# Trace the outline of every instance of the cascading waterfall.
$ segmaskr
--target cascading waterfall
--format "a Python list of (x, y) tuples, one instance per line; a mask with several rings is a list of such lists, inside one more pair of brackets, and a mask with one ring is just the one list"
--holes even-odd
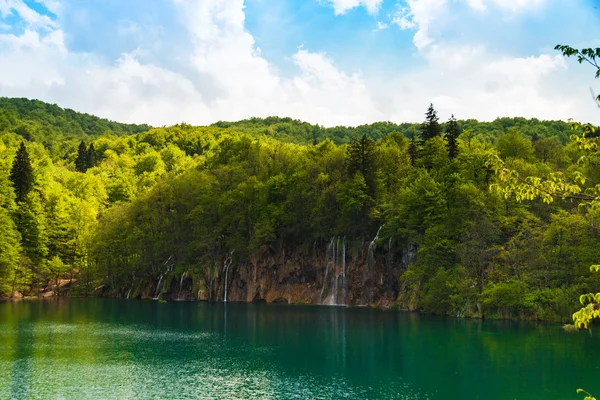
[(369, 266), (373, 265), (374, 259), (374, 250), (376, 247), (377, 242), (379, 239), (379, 235), (384, 225), (382, 225), (377, 232), (376, 236), (375, 237), (369, 245), (368, 250), (368, 254), (367, 261)]
[[(337, 257), (337, 252), (334, 252), (334, 291), (333, 304), (337, 305), (338, 299), (338, 295), (339, 281), (340, 275), (338, 272), (338, 263), (339, 259)], [(340, 239), (338, 236), (337, 241), (337, 250), (339, 253), (340, 243)]]
[(342, 266), (343, 264), (342, 273), (344, 289), (346, 286), (346, 253), (345, 240), (345, 236), (342, 240)]
[(132, 285), (129, 290), (127, 294), (126, 300), (127, 299), (131, 298), (130, 297), (130, 295), (135, 283), (135, 271), (132, 275)]
[(325, 271), (322, 287), (319, 300), (320, 304), (336, 305), (345, 304), (347, 291), (346, 270), (346, 249), (345, 238), (337, 237), (333, 237), (330, 242), (327, 249)]
[(333, 251), (335, 238), (334, 236), (328, 246), (326, 256), (327, 263), (326, 264), (325, 274), (324, 276), (323, 283), (320, 295), (319, 303), (323, 305), (323, 298), (328, 282), (328, 277), (330, 268), (330, 264), (329, 260), (333, 257)]
[(158, 300), (162, 286), (162, 282), (164, 275), (165, 274), (161, 274), (158, 282), (157, 285), (154, 298), (152, 299), (154, 300)]
[(181, 297), (182, 287), (185, 276), (186, 276), (186, 272), (185, 272), (181, 275), (180, 282), (178, 296), (177, 296), (179, 300)]
[(224, 262), (225, 283), (224, 284), (224, 302), (227, 303), (228, 299), (228, 272), (230, 267), (232, 263), (232, 259), (233, 251), (229, 253)]
[(164, 265), (168, 267), (167, 268), (166, 271), (161, 274), (159, 280), (157, 284), (155, 295), (153, 299), (154, 300), (159, 300), (160, 293), (162, 290), (162, 284), (164, 276), (173, 270), (174, 266), (173, 264), (169, 264), (173, 257), (173, 255), (172, 255), (165, 261)]

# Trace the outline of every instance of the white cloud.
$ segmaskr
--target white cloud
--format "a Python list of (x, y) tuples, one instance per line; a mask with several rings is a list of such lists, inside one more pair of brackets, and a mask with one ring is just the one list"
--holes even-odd
[[(357, 73), (349, 75), (339, 70), (327, 56), (300, 48), (292, 58), (300, 73), (290, 78), (282, 78), (277, 71), (260, 53), (251, 34), (245, 30), (245, 18), (242, 0), (174, 0), (191, 38), (192, 47), (177, 56), (186, 67), (179, 73), (156, 64), (141, 63), (134, 53), (124, 55), (110, 66), (89, 54), (66, 51), (63, 32), (58, 27), (45, 35), (29, 28), (23, 35), (0, 35), (0, 48), (7, 49), (0, 64), (0, 95), (33, 97), (118, 120), (129, 122), (145, 122), (160, 125), (184, 121), (200, 124), (212, 123), (217, 120), (234, 120), (253, 116), (286, 115), (314, 122), (329, 124), (356, 124), (365, 123), (375, 116), (382, 117), (373, 105), (366, 87)], [(122, 34), (139, 34), (139, 26), (123, 22)]]
[[(507, 10), (514, 12), (520, 12), (538, 7), (544, 4), (548, 0), (487, 0), (487, 2), (500, 9)], [(483, 2), (486, 0), (467, 0), (473, 2)]]
[(405, 7), (399, 7), (398, 11), (391, 21), (403, 30), (412, 29), (417, 29), (412, 41), (418, 49), (422, 49), (431, 44), (434, 40), (430, 34), (430, 27), (432, 23), (446, 12), (446, 0), (407, 0)]
[[(416, 47), (420, 50), (435, 42), (436, 38), (431, 34), (431, 27), (441, 20), (442, 17), (449, 15), (448, 4), (448, 0), (397, 0), (397, 12), (392, 17), (392, 23), (396, 24), (400, 29), (405, 30), (412, 29), (416, 31), (413, 40)], [(489, 7), (496, 8), (498, 12), (510, 12), (514, 13), (523, 12), (534, 9), (541, 6), (549, 0), (454, 0), (454, 6), (461, 2), (466, 4), (470, 9), (480, 12), (489, 11)]]
[(380, 21), (377, 21), (377, 25), (376, 29), (373, 30), (375, 31), (384, 30), (389, 28), (389, 25)]
[(344, 14), (351, 9), (364, 6), (371, 15), (377, 13), (383, 1), (384, 0), (319, 0), (325, 2), (333, 7), (336, 15), (340, 15)]
[[(32, 9), (22, 0), (0, 0), (0, 16), (5, 17), (16, 13), (21, 18), (32, 28), (39, 28), (48, 29), (57, 27), (56, 23), (48, 16), (38, 13)], [(53, 4), (51, 0), (48, 4)], [(45, 3), (40, 1), (40, 3)]]
[[(327, 125), (355, 125), (379, 120), (420, 121), (429, 102), (433, 102), (443, 119), (454, 113), (459, 118), (493, 119), (499, 116), (535, 116), (541, 118), (597, 119), (597, 112), (587, 93), (589, 77), (584, 71), (564, 77), (568, 64), (560, 56), (543, 54), (529, 57), (513, 57), (497, 54), (481, 45), (468, 45), (446, 42), (436, 27), (441, 10), (450, 8), (449, 3), (432, 10), (434, 0), (411, 0), (403, 23), (423, 32), (415, 40), (424, 65), (417, 70), (367, 75), (344, 70), (325, 54), (299, 48), (291, 58), (297, 70), (296, 74), (284, 75), (261, 54), (252, 35), (245, 29), (244, 0), (173, 0), (181, 17), (189, 38), (169, 56), (177, 61), (175, 66), (166, 63), (164, 58), (139, 57), (143, 49), (126, 54), (109, 63), (91, 54), (68, 50), (61, 26), (40, 28), (35, 16), (29, 19), (31, 25), (22, 35), (0, 34), (0, 96), (31, 97), (124, 122), (145, 122), (157, 125), (171, 124), (183, 121), (195, 124), (206, 124), (221, 120), (234, 120), (256, 116), (281, 115)], [(144, 36), (144, 26), (123, 22), (123, 34)], [(573, 87), (582, 87), (582, 95), (573, 95)]]

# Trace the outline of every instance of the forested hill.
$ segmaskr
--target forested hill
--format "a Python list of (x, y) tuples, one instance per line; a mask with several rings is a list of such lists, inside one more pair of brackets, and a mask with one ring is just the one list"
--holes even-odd
[(64, 109), (54, 104), (23, 98), (12, 98), (0, 97), (0, 132), (6, 133), (12, 132), (17, 134), (29, 141), (42, 143), (49, 151), (61, 149), (66, 151), (75, 149), (80, 140), (107, 134), (111, 134), (119, 136), (143, 132), (149, 129), (150, 125), (125, 124), (111, 121), (91, 115), (74, 111), (70, 109)]
[[(262, 135), (280, 140), (301, 144), (314, 144), (330, 138), (335, 144), (348, 144), (364, 135), (375, 140), (380, 140), (392, 133), (399, 133), (409, 138), (413, 131), (418, 133), (421, 128), (421, 123), (404, 123), (380, 122), (354, 127), (337, 126), (328, 128), (289, 118), (270, 117), (266, 118), (253, 118), (236, 122), (218, 122), (212, 125), (216, 127), (226, 128), (253, 135)], [(553, 137), (563, 144), (567, 143), (572, 132), (569, 124), (563, 121), (541, 121), (537, 119), (518, 118), (499, 118), (492, 122), (480, 122), (474, 119), (462, 120), (458, 121), (467, 137), (490, 143), (494, 143), (498, 137), (512, 129), (517, 130), (533, 141)], [(446, 129), (446, 123), (442, 122), (442, 129)]]
[[(152, 127), (148, 125), (124, 124), (63, 108), (37, 100), (0, 97), (0, 132), (17, 134), (29, 141), (41, 143), (54, 154), (59, 147), (63, 153), (55, 155), (62, 156), (64, 152), (74, 151), (79, 141), (103, 135), (114, 135), (119, 136), (146, 132)], [(420, 130), (420, 123), (405, 123), (379, 122), (353, 127), (340, 126), (328, 128), (285, 117), (268, 117), (266, 118), (253, 118), (236, 122), (216, 122), (213, 127), (225, 128), (254, 136), (265, 136), (288, 142), (300, 144), (314, 144), (330, 138), (335, 144), (348, 144), (364, 135), (375, 140), (380, 140), (391, 133), (399, 133), (409, 138), (412, 132)], [(537, 119), (513, 118), (499, 118), (492, 122), (480, 122), (474, 119), (458, 120), (467, 137), (491, 143), (511, 129), (516, 129), (534, 141), (545, 138), (554, 137), (563, 144), (567, 143), (571, 134), (569, 123), (562, 121), (541, 121)], [(442, 128), (446, 128), (443, 121)]]
[[(599, 286), (598, 274), (592, 275), (588, 267), (600, 259), (600, 209), (560, 198), (548, 205), (524, 191), (519, 199), (491, 188), (505, 173), (494, 167), (500, 160), (511, 171), (541, 179), (528, 182), (577, 182), (582, 192), (593, 192), (600, 183), (600, 159), (596, 146), (582, 146), (580, 140), (564, 141), (569, 134), (579, 135), (564, 122), (544, 122), (514, 118), (481, 123), (471, 120), (440, 123), (432, 106), (421, 125), (378, 123), (356, 128), (322, 128), (287, 119), (256, 119), (202, 128), (183, 124), (136, 133), (120, 124), (98, 136), (83, 128), (80, 121), (105, 121), (27, 100), (34, 110), (18, 111), (21, 100), (3, 100), (0, 151), (0, 296), (36, 295), (71, 284), (70, 294), (223, 301), (278, 301), (319, 304), (365, 304), (421, 310), (432, 313), (568, 320), (578, 306), (578, 295)], [(291, 130), (279, 139), (268, 129), (286, 126)]]

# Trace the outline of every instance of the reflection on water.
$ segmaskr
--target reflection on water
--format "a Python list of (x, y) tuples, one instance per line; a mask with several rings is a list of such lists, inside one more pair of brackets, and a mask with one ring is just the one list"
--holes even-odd
[(0, 398), (66, 399), (313, 399), (557, 399), (574, 398), (574, 389), (581, 386), (600, 394), (600, 340), (584, 332), (566, 334), (559, 326), (539, 324), (447, 319), (365, 309), (237, 304), (173, 303), (91, 299), (78, 300), (0, 303)]

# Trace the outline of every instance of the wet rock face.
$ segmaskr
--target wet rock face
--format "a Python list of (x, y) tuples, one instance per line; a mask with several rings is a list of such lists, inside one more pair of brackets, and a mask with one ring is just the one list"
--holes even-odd
[(202, 278), (200, 284), (194, 283), (190, 275), (173, 279), (163, 298), (174, 300), (224, 301), (227, 291), (227, 301), (242, 302), (266, 302), (270, 303), (348, 305), (371, 305), (387, 307), (393, 304), (400, 294), (399, 277), (415, 259), (416, 249), (411, 246), (398, 246), (395, 250), (391, 241), (373, 246), (372, 241), (352, 242), (335, 237), (325, 246), (313, 246), (312, 250), (307, 248), (269, 250), (253, 255), (244, 261), (234, 260), (228, 268), (220, 269)]

